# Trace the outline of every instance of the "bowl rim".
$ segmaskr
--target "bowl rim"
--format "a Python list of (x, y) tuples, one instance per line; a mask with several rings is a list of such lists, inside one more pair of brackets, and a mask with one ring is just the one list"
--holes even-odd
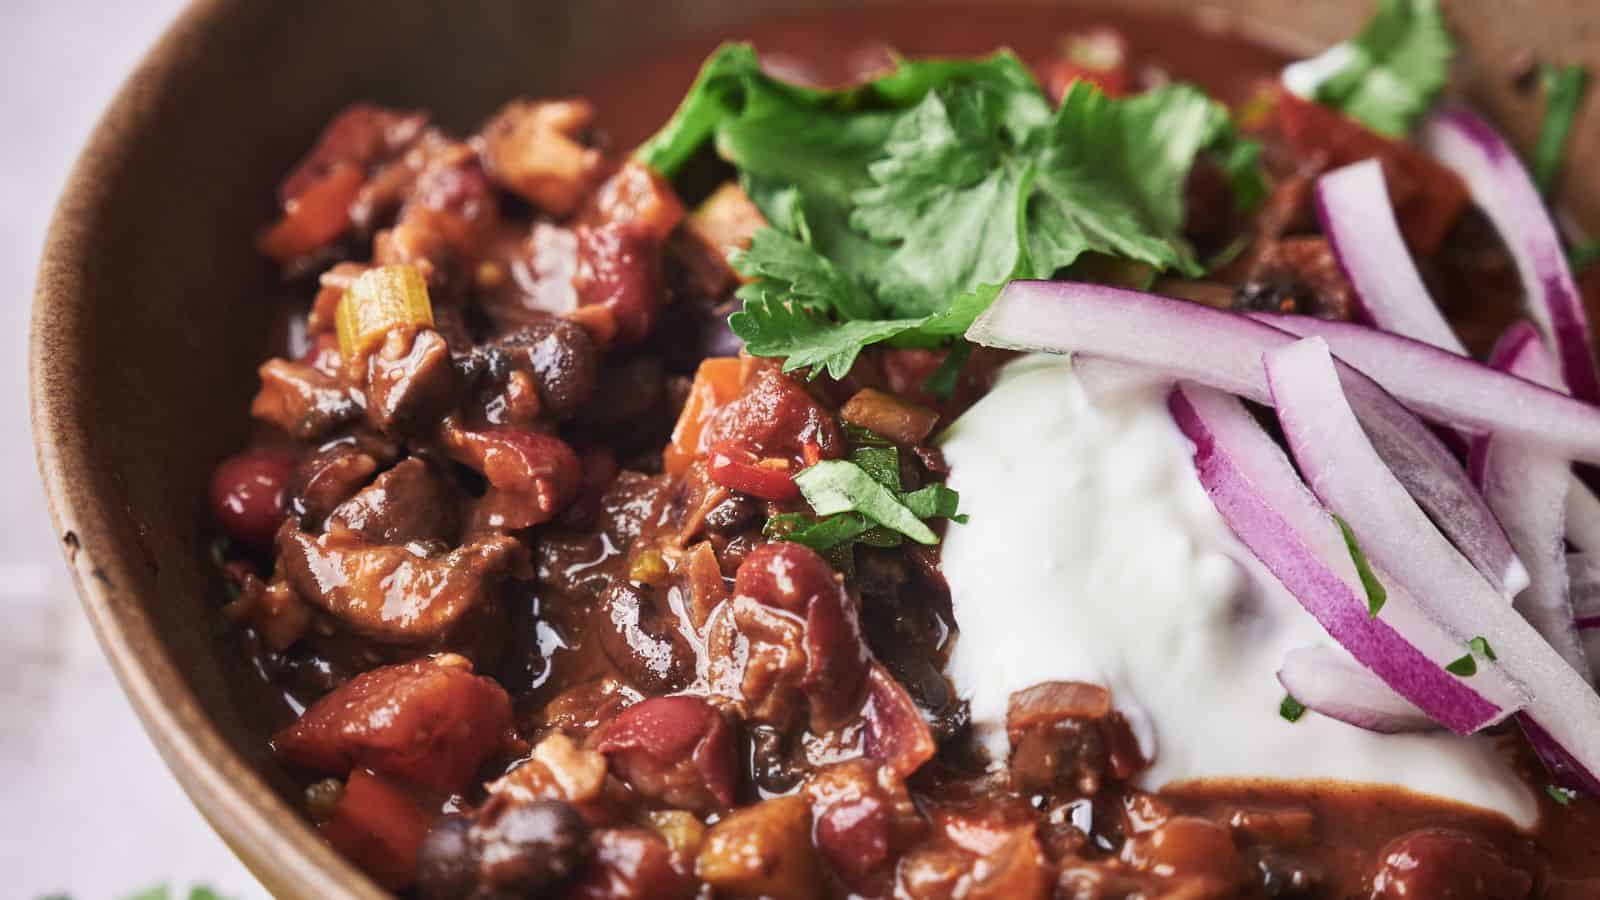
[(147, 97), (162, 95), (184, 71), (187, 50), (240, 0), (191, 0), (148, 49), (101, 114), (74, 163), (48, 225), (33, 297), (28, 340), (28, 385), (31, 428), (50, 517), (72, 575), (74, 586), (103, 652), (144, 729), (184, 792), (222, 839), (269, 892), (278, 897), (380, 900), (388, 896), (330, 847), (224, 739), (173, 662), (149, 616), (120, 586), (133, 583), (129, 558), (113, 537), (104, 505), (74, 473), (88, 470), (92, 443), (82, 427), (82, 400), (72, 386), (86, 348), (74, 339), (85, 320), (86, 251), (106, 197), (100, 186), (119, 170), (128, 153), (127, 137), (146, 128), (150, 115)]

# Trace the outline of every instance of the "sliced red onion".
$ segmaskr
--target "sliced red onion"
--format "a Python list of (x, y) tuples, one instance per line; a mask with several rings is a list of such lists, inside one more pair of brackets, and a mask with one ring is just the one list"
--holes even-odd
[[(1600, 694), (1524, 619), (1519, 615), (1444, 537), (1379, 457), (1341, 388), (1340, 374), (1324, 340), (1312, 338), (1265, 353), (1263, 358), (1278, 417), (1293, 455), (1311, 489), (1352, 527), (1369, 559), (1416, 599), (1425, 613), (1454, 636), (1465, 653), (1470, 639), (1482, 638), (1495, 653), (1498, 667), (1528, 689), (1532, 699), (1521, 715), (1544, 740), (1533, 742), (1550, 768), (1588, 789), (1600, 790), (1593, 773), (1600, 771)], [(1478, 668), (1481, 674), (1488, 660), (1479, 659)]]
[[(1246, 316), (1132, 290), (1076, 282), (1012, 281), (968, 331), (966, 337), (975, 343), (1010, 349), (1093, 355), (1150, 368), (1177, 380), (1189, 380), (1270, 405), (1271, 397), (1260, 362), (1262, 352), (1295, 343), (1296, 337)], [(1348, 365), (1340, 364), (1340, 378), (1380, 454), (1420, 504), (1432, 514), (1466, 556), (1497, 586), (1517, 585), (1526, 577), (1505, 534), (1455, 456), (1425, 424), (1374, 381)]]
[(1329, 647), (1308, 647), (1289, 650), (1276, 676), (1290, 696), (1310, 710), (1333, 719), (1370, 731), (1388, 734), (1437, 730), (1439, 725), (1418, 707), (1400, 696), (1380, 679), (1345, 655)]
[(1361, 325), (1306, 316), (1260, 313), (1253, 316), (1274, 327), (1302, 336), (1323, 337), (1338, 358), (1364, 372), (1422, 416), (1479, 434), (1495, 433), (1510, 434), (1568, 458), (1600, 463), (1600, 409), (1570, 397), (1558, 388), (1518, 377), (1423, 342)]
[[(1500, 432), (1474, 440), (1469, 469), (1530, 573), (1530, 585), (1515, 596), (1515, 607), (1576, 670), (1588, 677), (1591, 668), (1574, 622), (1563, 538), (1568, 485), (1573, 475), (1567, 460), (1516, 435)], [(1491, 355), (1492, 364), (1508, 373), (1542, 384), (1559, 386), (1561, 377), (1555, 362), (1535, 328), (1524, 321), (1509, 328)]]
[(1103, 397), (1155, 389), (1163, 386), (1170, 387), (1173, 381), (1171, 377), (1153, 369), (1097, 357), (1079, 355), (1073, 358), (1073, 373), (1088, 394), (1094, 397)]
[(1380, 163), (1373, 159), (1342, 167), (1319, 178), (1315, 188), (1318, 215), (1337, 262), (1353, 289), (1357, 305), (1366, 318), (1382, 329), (1465, 356), (1467, 352), (1429, 294), (1399, 230)]
[(1302, 484), (1286, 456), (1235, 397), (1192, 384), (1181, 384), (1171, 393), (1168, 404), (1179, 427), (1195, 445), (1195, 462), (1200, 481), (1228, 526), (1334, 639), (1393, 691), (1442, 725), (1466, 734), (1499, 720), (1526, 702), (1517, 687), (1496, 671), (1471, 686), (1445, 671), (1441, 665), (1459, 656), (1459, 643), (1417, 612), (1415, 602), (1402, 590), (1391, 591), (1379, 617), (1370, 616), (1367, 597), (1339, 525)]
[(1600, 553), (1569, 553), (1566, 560), (1569, 579), (1569, 594), (1574, 613), (1574, 624), (1578, 631), (1591, 667), (1590, 674), (1592, 679), (1600, 680)]
[(1554, 224), (1537, 189), (1512, 147), (1485, 121), (1467, 109), (1457, 106), (1440, 110), (1426, 122), (1419, 137), (1427, 150), (1463, 178), (1475, 203), (1493, 223), (1511, 253), (1523, 283), (1527, 308), (1543, 332), (1550, 338), (1561, 363), (1562, 374), (1573, 395), (1588, 403), (1600, 402), (1600, 374), (1584, 307)]
[[(1399, 232), (1380, 167), (1375, 160), (1344, 167), (1320, 178), (1316, 186), (1319, 213), (1325, 234), (1365, 316), (1379, 328), (1467, 357), (1467, 350), (1426, 289)], [(1600, 498), (1574, 474), (1568, 485), (1567, 536), (1575, 545), (1600, 551)], [(1336, 354), (1344, 355), (1338, 344), (1330, 340)]]

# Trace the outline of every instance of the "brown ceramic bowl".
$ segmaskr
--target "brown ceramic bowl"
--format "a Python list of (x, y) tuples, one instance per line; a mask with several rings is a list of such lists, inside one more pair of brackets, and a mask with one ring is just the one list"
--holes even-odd
[[(57, 533), (101, 642), (149, 733), (194, 802), (271, 891), (292, 898), (382, 897), (382, 892), (328, 848), (294, 809), (291, 785), (266, 754), (258, 682), (240, 662), (240, 647), (218, 623), (215, 579), (207, 562), (206, 478), (214, 464), (244, 440), (247, 405), (270, 316), (271, 270), (252, 250), (252, 237), (268, 216), (272, 187), (332, 112), (358, 98), (434, 109), (451, 126), (466, 128), (509, 96), (559, 93), (602, 69), (625, 70), (641, 49), (686, 39), (708, 48), (752, 20), (853, 4), (836, 0), (592, 0), (564, 3), (535, 0), (389, 0), (379, 8), (361, 0), (197, 0), (149, 54), (108, 109), (77, 165), (49, 233), (34, 309), (31, 365), (34, 430)], [(1536, 49), (1547, 59), (1600, 61), (1600, 24), (1586, 0), (1456, 0), (1450, 11), (1466, 49), (1465, 84), (1525, 143), (1537, 125), (1537, 102), (1514, 94), (1509, 73)], [(1210, 27), (1247, 29), (1292, 50), (1320, 47), (1355, 30), (1368, 3), (1200, 0)], [(917, 46), (918, 21), (998, 14), (983, 0), (961, 7), (916, 10), (889, 37), (914, 50), (960, 49)], [(1600, 169), (1574, 169), (1584, 213), (1594, 213)], [(1575, 153), (1589, 159), (1600, 149), (1600, 117), (1592, 116)], [(1195, 12), (1194, 0), (1142, 0), (1114, 6)], [(683, 85), (641, 81), (639, 97), (674, 97)], [(1068, 23), (1096, 4), (1053, 3)]]

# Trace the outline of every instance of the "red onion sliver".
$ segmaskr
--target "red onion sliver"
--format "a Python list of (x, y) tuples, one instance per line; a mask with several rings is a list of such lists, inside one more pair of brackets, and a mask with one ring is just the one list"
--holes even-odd
[(1480, 117), (1458, 105), (1438, 112), (1422, 127), (1421, 140), (1426, 149), (1463, 178), (1475, 203), (1494, 225), (1510, 251), (1522, 281), (1529, 312), (1554, 345), (1567, 386), (1578, 399), (1591, 403), (1600, 402), (1600, 370), (1596, 363), (1587, 317), (1555, 226), (1536, 187), (1513, 148)]
[(1309, 647), (1289, 650), (1276, 676), (1289, 695), (1312, 711), (1369, 731), (1388, 734), (1437, 730), (1439, 725), (1416, 706), (1397, 694), (1382, 681), (1348, 657), (1328, 647)]
[[(1137, 291), (1077, 282), (1012, 281), (965, 335), (976, 343), (1010, 349), (1092, 355), (1146, 367), (1178, 380), (1192, 381), (1270, 405), (1271, 397), (1259, 360), (1266, 350), (1295, 343), (1296, 337), (1243, 315)], [(1413, 496), (1440, 523), (1456, 546), (1496, 585), (1516, 585), (1526, 576), (1502, 529), (1455, 456), (1424, 423), (1369, 377), (1341, 362), (1339, 369), (1342, 382), (1380, 454)]]
[(1545, 740), (1540, 754), (1551, 768), (1587, 788), (1600, 787), (1593, 774), (1600, 769), (1600, 696), (1536, 630), (1502, 599), (1482, 576), (1450, 545), (1377, 454), (1341, 388), (1339, 373), (1324, 340), (1312, 337), (1290, 347), (1268, 351), (1263, 358), (1281, 426), (1298, 465), (1311, 489), (1352, 527), (1368, 557), (1415, 598), (1427, 614), (1455, 636), (1465, 652), (1469, 640), (1482, 636), (1499, 658), (1495, 664), (1528, 689), (1532, 698), (1522, 715)]
[[(1572, 476), (1569, 461), (1510, 433), (1497, 433), (1474, 440), (1469, 469), (1530, 573), (1530, 585), (1515, 596), (1515, 607), (1576, 670), (1587, 677), (1591, 669), (1574, 623), (1563, 537), (1568, 485)], [(1534, 326), (1524, 322), (1512, 326), (1502, 337), (1491, 358), (1492, 363), (1510, 374), (1558, 387), (1561, 374)]]
[(1569, 459), (1600, 462), (1600, 409), (1575, 399), (1553, 386), (1518, 377), (1419, 341), (1356, 324), (1304, 316), (1262, 313), (1253, 316), (1271, 326), (1302, 336), (1323, 337), (1337, 357), (1368, 375), (1422, 416), (1478, 434), (1510, 434)]
[(1600, 555), (1589, 553), (1572, 553), (1567, 556), (1567, 569), (1569, 577), (1569, 592), (1575, 619), (1574, 623), (1578, 631), (1591, 667), (1591, 679), (1600, 680)]
[[(1473, 686), (1444, 671), (1441, 664), (1459, 656), (1459, 643), (1415, 611), (1415, 602), (1404, 591), (1394, 590), (1377, 619), (1369, 614), (1366, 594), (1338, 524), (1307, 490), (1284, 454), (1237, 399), (1217, 391), (1183, 383), (1171, 393), (1168, 404), (1179, 427), (1195, 445), (1195, 465), (1203, 486), (1229, 527), (1337, 642), (1400, 696), (1455, 732), (1469, 733), (1503, 718), (1526, 700), (1498, 671)], [(1493, 689), (1499, 697), (1492, 701), (1479, 692)]]
[(1338, 264), (1351, 285), (1360, 311), (1381, 329), (1463, 355), (1467, 352), (1429, 294), (1399, 230), (1379, 161), (1372, 159), (1342, 167), (1319, 178), (1315, 188), (1317, 212)]
[[(1465, 347), (1424, 286), (1398, 229), (1380, 165), (1374, 160), (1344, 167), (1321, 177), (1316, 185), (1317, 206), (1325, 234), (1365, 316), (1379, 328), (1464, 356), (1468, 355)], [(1574, 474), (1568, 486), (1567, 536), (1575, 545), (1600, 551), (1600, 498)], [(1337, 343), (1330, 340), (1336, 354), (1343, 356)]]

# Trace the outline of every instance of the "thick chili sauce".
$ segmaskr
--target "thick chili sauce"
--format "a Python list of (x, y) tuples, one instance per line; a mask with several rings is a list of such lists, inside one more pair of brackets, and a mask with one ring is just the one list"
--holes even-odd
[[(947, 474), (928, 437), (981, 395), (1002, 355), (976, 352), (949, 400), (921, 390), (942, 357), (928, 351), (868, 351), (847, 380), (805, 382), (737, 352), (724, 323), (735, 278), (705, 246), (727, 231), (682, 223), (730, 177), (708, 161), (672, 187), (619, 159), (670, 114), (715, 39), (653, 54), (574, 88), (589, 103), (513, 104), (468, 141), (432, 129), (425, 114), (363, 107), (341, 117), (282, 188), (286, 216), (262, 243), (292, 278), (286, 342), (262, 369), (258, 446), (219, 467), (212, 496), (230, 545), (222, 567), (237, 591), (227, 617), (248, 636), (255, 666), (305, 716), (277, 733), (272, 747), (306, 787), (305, 808), (332, 843), (387, 887), (424, 898), (776, 896), (1157, 898), (1250, 897), (1580, 898), (1600, 894), (1599, 806), (1554, 790), (1511, 728), (1497, 736), (1541, 798), (1540, 827), (1530, 835), (1485, 812), (1398, 791), (1327, 783), (1203, 782), (1141, 792), (1137, 744), (1100, 689), (1061, 682), (1013, 695), (1012, 759), (988, 768), (966, 741), (965, 710), (941, 672), (956, 632), (934, 548), (859, 546), (848, 559), (827, 558), (763, 532), (771, 514), (800, 508), (782, 474), (860, 446), (860, 422), (887, 422), (908, 489)], [(999, 9), (978, 17), (868, 10), (739, 30), (783, 76), (819, 84), (847, 83), (882, 69), (891, 48), (908, 55), (977, 55), (1008, 45), (1036, 68), (1048, 89), (1082, 76), (1120, 92), (1179, 77), (1242, 109), (1288, 59), (1270, 47), (1188, 22), (1076, 11)], [(1277, 190), (1253, 221), (1238, 221), (1199, 172), (1190, 187), (1190, 237), (1204, 251), (1250, 234), (1251, 247), (1209, 281), (1163, 285), (1200, 303), (1348, 316), (1349, 296), (1307, 209), (1309, 179), (1335, 161), (1288, 138), (1270, 117), (1262, 127)], [(1460, 209), (1422, 259), (1430, 282), (1474, 290), (1447, 310), (1477, 348), (1514, 315), (1514, 280), (1488, 229)], [(433, 321), (401, 321), (353, 359), (338, 330), (339, 299), (375, 266), (411, 267), (427, 285)], [(1125, 60), (1110, 73), (1062, 63), (1066, 35), (1113, 41)], [(738, 221), (747, 207), (726, 204), (721, 221)]]

